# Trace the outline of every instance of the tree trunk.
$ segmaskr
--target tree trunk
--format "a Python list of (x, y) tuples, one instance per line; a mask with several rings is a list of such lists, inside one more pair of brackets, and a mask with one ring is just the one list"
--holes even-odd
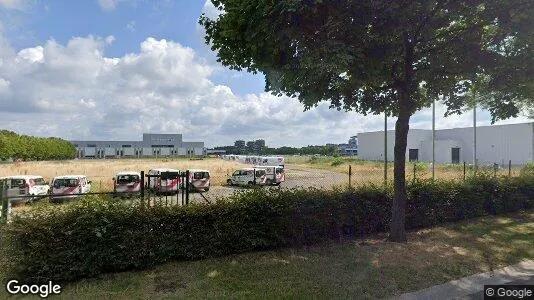
[(401, 93), (401, 98), (399, 102), (399, 115), (396, 122), (395, 131), (394, 162), (394, 198), (392, 206), (392, 213), (391, 230), (389, 238), (389, 241), (394, 242), (406, 242), (407, 240), (405, 228), (405, 214), (407, 194), (406, 195), (405, 174), (405, 166), (407, 142), (409, 127), (409, 121), (411, 115), (409, 105), (409, 94), (405, 91)]

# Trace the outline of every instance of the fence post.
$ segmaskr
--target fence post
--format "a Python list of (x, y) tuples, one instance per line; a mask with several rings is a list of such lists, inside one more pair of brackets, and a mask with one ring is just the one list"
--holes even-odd
[(180, 172), (180, 182), (181, 200), (181, 205), (184, 206), (185, 204), (185, 183), (184, 179), (185, 177), (184, 172)]
[(464, 160), (463, 165), (463, 179), (465, 182), (466, 178), (466, 163)]
[(141, 171), (140, 174), (141, 175), (140, 182), (140, 191), (141, 203), (144, 203), (145, 187), (144, 180), (145, 176), (144, 171)]
[(415, 182), (416, 178), (416, 164), (418, 163), (414, 162), (413, 169), (413, 178), (412, 182)]
[(8, 209), (9, 204), (9, 200), (4, 192), (5, 190), (4, 185), (4, 181), (0, 180), (0, 202), (2, 205), (0, 220), (2, 224), (3, 224), (7, 223), (8, 213), (9, 213)]
[(352, 172), (351, 165), (349, 165), (349, 189), (351, 186), (351, 178)]
[(496, 176), (498, 165), (499, 164), (495, 163), (493, 165), (494, 177), (493, 175), (494, 179)]
[(511, 178), (511, 160), (509, 160), (508, 169), (508, 177)]
[(186, 205), (190, 204), (189, 203), (189, 181), (190, 171), (188, 170), (186, 170), (185, 187), (185, 193), (186, 193), (185, 197)]

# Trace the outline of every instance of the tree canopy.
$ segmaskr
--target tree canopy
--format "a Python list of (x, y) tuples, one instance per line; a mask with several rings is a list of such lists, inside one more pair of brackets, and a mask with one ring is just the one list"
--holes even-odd
[(211, 0), (221, 13), (216, 20), (201, 16), (200, 21), (206, 31), (206, 41), (217, 54), (219, 62), (232, 69), (264, 73), (266, 80), (265, 90), (274, 94), (295, 97), (309, 110), (321, 101), (329, 101), (332, 108), (351, 110), (364, 114), (386, 113), (398, 117), (396, 122), (394, 178), (395, 196), (393, 208), (391, 241), (402, 241), (407, 238), (404, 231), (406, 146), (410, 115), (439, 98), (448, 108), (447, 114), (460, 113), (469, 103), (470, 94), (475, 93), (484, 96), (481, 105), (490, 110), (495, 120), (516, 116), (521, 103), (527, 103), (534, 98), (532, 80), (534, 0), (467, 0), (461, 1), (439, 0), (383, 0), (363, 1), (341, 0), (296, 0), (278, 1), (256, 0)]
[(45, 160), (56, 159), (70, 159), (75, 157), (76, 151), (73, 144), (67, 141), (57, 138), (41, 138), (24, 135), (19, 135), (14, 132), (5, 130), (0, 130), (0, 160), (5, 160), (10, 158), (15, 159)]

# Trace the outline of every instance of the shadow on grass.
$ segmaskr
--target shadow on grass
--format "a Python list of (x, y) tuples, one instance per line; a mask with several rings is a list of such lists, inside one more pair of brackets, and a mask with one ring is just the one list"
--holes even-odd
[(367, 299), (388, 297), (442, 283), (477, 273), (489, 271), (519, 262), (523, 259), (534, 258), (534, 212), (530, 211), (497, 217), (488, 217), (409, 233), (409, 244), (395, 244), (386, 242), (386, 234), (374, 235), (363, 240), (326, 244), (305, 248), (249, 253), (199, 261), (174, 262), (145, 271), (111, 274), (70, 284), (64, 288), (63, 296), (67, 298), (185, 298), (285, 298), (289, 297), (310, 298), (362, 298)]

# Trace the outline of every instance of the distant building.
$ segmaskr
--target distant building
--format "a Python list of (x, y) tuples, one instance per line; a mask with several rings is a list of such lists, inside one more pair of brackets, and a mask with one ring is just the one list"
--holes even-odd
[(248, 151), (249, 152), (253, 152), (255, 147), (253, 146), (255, 145), (254, 141), (249, 141), (246, 143), (246, 147)]
[(255, 141), (254, 140), (253, 151), (257, 153), (263, 151), (263, 150), (265, 147), (265, 140), (261, 139), (259, 139)]
[[(480, 126), (476, 127), (477, 143), (477, 163), (507, 165), (510, 160), (513, 165), (520, 165), (534, 160), (534, 122), (517, 124), (486, 126)], [(435, 135), (435, 162), (440, 163), (473, 163), (474, 149), (473, 137), (474, 133), (473, 127), (459, 128), (436, 130)], [(407, 161), (419, 161), (432, 162), (432, 130), (420, 129), (409, 129), (406, 156)], [(359, 157), (368, 160), (384, 160), (384, 131), (358, 133), (359, 145)], [(395, 130), (387, 130), (387, 136), (388, 160), (392, 161), (394, 156)]]
[(70, 141), (76, 148), (78, 158), (106, 158), (129, 157), (135, 157), (186, 156), (205, 156), (204, 142), (183, 142), (181, 134), (157, 134), (143, 133), (143, 141)]
[(240, 150), (244, 150), (246, 146), (246, 142), (243, 140), (238, 140), (236, 141), (235, 141), (234, 145), (236, 149)]

